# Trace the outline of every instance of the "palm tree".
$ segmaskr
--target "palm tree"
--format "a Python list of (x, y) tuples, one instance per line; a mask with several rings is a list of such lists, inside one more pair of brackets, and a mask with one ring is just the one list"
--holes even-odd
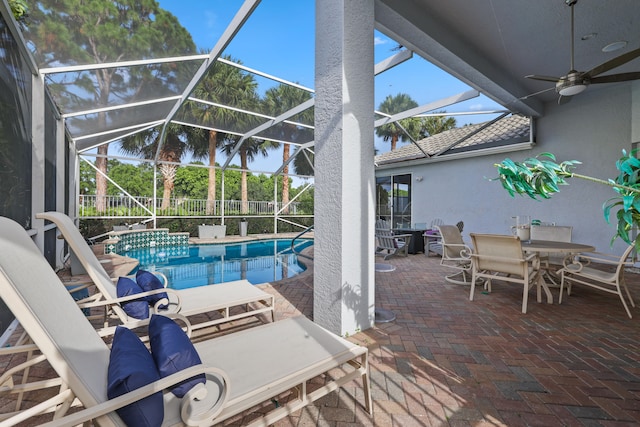
[(441, 114), (441, 115), (425, 117), (422, 120), (420, 134), (421, 139), (426, 137), (435, 135), (442, 132), (455, 128), (457, 125), (456, 119), (453, 117), (446, 117), (446, 111), (437, 111), (436, 114)]
[[(202, 137), (202, 133), (198, 134), (197, 129), (195, 128), (173, 124), (169, 124), (166, 131), (164, 143), (161, 145), (158, 160), (161, 162), (170, 162), (174, 164), (161, 163), (159, 168), (163, 178), (163, 198), (161, 209), (168, 209), (170, 205), (170, 198), (173, 190), (176, 171), (179, 163), (184, 155), (188, 152), (193, 152), (195, 147), (202, 144), (198, 143), (198, 139)], [(125, 138), (121, 141), (121, 150), (125, 153), (138, 156), (148, 159), (154, 158), (157, 150), (162, 128), (156, 127), (130, 136)]]
[[(245, 72), (236, 67), (216, 61), (209, 69), (193, 92), (194, 97), (224, 105), (247, 110), (255, 110), (258, 100), (256, 91), (257, 83), (252, 75)], [(238, 130), (247, 120), (242, 113), (229, 109), (189, 101), (185, 106), (184, 113), (193, 117), (197, 122), (209, 127), (220, 129)], [(208, 130), (208, 139), (201, 141), (206, 146), (206, 150), (199, 150), (193, 154), (195, 158), (209, 157), (209, 171), (206, 214), (212, 216), (215, 212), (216, 188), (216, 171), (215, 166), (217, 149), (228, 142), (229, 135), (213, 130)], [(233, 59), (230, 55), (224, 55), (224, 59), (241, 64), (241, 61)]]
[[(248, 213), (248, 195), (247, 180), (248, 162), (253, 161), (258, 154), (262, 155), (264, 157), (268, 156), (268, 151), (276, 146), (277, 143), (266, 140), (260, 140), (251, 138), (242, 142), (238, 152), (240, 156), (241, 166), (241, 214), (245, 214)], [(229, 138), (222, 148), (227, 155), (231, 155), (235, 146), (239, 140), (239, 137), (232, 137), (234, 138)]]
[[(398, 121), (402, 128), (396, 122), (385, 124), (376, 128), (376, 135), (383, 138), (383, 141), (391, 141), (391, 151), (395, 150), (398, 140), (405, 142), (412, 138), (416, 139), (419, 135), (420, 123), (420, 118), (409, 118)], [(418, 105), (409, 95), (401, 93), (395, 96), (388, 95), (378, 108), (379, 111), (390, 115), (394, 115), (418, 106)], [(410, 133), (411, 138), (407, 134), (403, 129)]]
[(301, 175), (314, 176), (314, 152), (309, 149), (304, 149), (303, 152), (297, 154), (293, 160), (293, 164), (296, 174)]
[[(285, 84), (281, 84), (266, 91), (262, 104), (266, 114), (276, 116), (285, 112), (297, 106), (310, 99), (311, 95), (305, 91)], [(306, 133), (306, 128), (298, 126), (289, 122), (284, 122), (282, 125), (271, 129), (269, 135), (281, 140), (286, 141), (297, 142), (298, 138)], [(289, 169), (288, 162), (290, 155), (290, 144), (285, 142), (283, 145), (283, 155), (282, 159), (284, 166), (282, 173), (282, 185), (281, 200), (284, 207), (284, 213), (288, 213), (289, 191)], [(313, 108), (309, 108), (295, 117), (300, 120), (306, 123), (312, 123), (313, 119)]]

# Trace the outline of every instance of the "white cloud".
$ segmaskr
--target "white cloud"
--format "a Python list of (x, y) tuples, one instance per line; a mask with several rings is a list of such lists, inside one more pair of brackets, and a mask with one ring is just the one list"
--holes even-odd
[(384, 39), (380, 37), (374, 37), (374, 45), (379, 45), (388, 43), (388, 40)]
[(479, 111), (484, 109), (484, 108), (483, 104), (474, 104), (469, 107), (469, 109), (472, 111)]

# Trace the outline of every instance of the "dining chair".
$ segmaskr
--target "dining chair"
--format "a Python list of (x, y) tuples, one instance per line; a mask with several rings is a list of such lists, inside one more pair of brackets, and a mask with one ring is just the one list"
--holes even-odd
[(538, 290), (538, 301), (541, 302), (541, 285), (538, 280), (539, 270), (539, 256), (535, 253), (525, 254), (522, 249), (521, 241), (517, 236), (509, 235), (485, 234), (470, 233), (474, 251), (471, 255), (472, 263), (472, 276), (470, 288), (470, 301), (474, 299), (475, 285), (479, 279), (486, 279), (485, 288), (491, 293), (491, 280), (498, 280), (523, 285), (522, 308), (522, 314), (527, 312), (528, 294), (531, 287), (536, 283)]
[(630, 245), (621, 256), (617, 256), (598, 252), (591, 252), (588, 254), (580, 254), (573, 257), (564, 263), (564, 267), (560, 270), (561, 280), (559, 302), (561, 305), (563, 296), (563, 291), (566, 285), (567, 295), (571, 295), (572, 284), (579, 284), (587, 286), (610, 293), (618, 295), (629, 318), (633, 318), (622, 291), (623, 287), (631, 307), (635, 307), (635, 304), (624, 280), (624, 268), (634, 266), (631, 256), (635, 245)]
[(458, 227), (454, 225), (441, 225), (436, 227), (440, 234), (442, 249), (441, 265), (456, 269), (455, 273), (445, 276), (445, 280), (451, 283), (458, 284), (470, 284), (472, 269), (471, 255), (472, 249), (464, 243), (461, 233)]
[[(572, 242), (572, 226), (540, 225), (531, 226), (530, 233), (531, 240), (559, 241), (564, 242)], [(556, 286), (560, 286), (556, 282), (557, 276), (557, 272), (554, 272), (551, 265), (562, 265), (564, 259), (564, 255), (551, 255), (548, 253), (540, 253), (541, 272), (543, 276)]]

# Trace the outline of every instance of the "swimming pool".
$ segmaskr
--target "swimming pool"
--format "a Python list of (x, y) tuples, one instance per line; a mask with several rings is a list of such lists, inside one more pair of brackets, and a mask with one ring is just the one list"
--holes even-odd
[[(298, 261), (298, 256), (291, 252), (291, 239), (270, 239), (230, 244), (207, 244), (134, 249), (121, 254), (139, 260), (138, 269), (161, 272), (167, 276), (170, 288), (181, 289), (244, 279), (255, 285), (275, 281), (295, 276), (307, 268)], [(313, 244), (313, 239), (296, 239), (297, 252)]]

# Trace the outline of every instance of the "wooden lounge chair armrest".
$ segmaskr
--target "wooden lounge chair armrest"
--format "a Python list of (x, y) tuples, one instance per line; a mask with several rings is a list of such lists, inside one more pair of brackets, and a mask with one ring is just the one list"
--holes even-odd
[(182, 398), (181, 407), (181, 415), (183, 422), (187, 425), (205, 425), (205, 421), (208, 420), (207, 426), (215, 423), (215, 418), (223, 408), (229, 393), (229, 379), (225, 372), (217, 368), (200, 364), (193, 366), (152, 383), (129, 392), (115, 398), (44, 424), (42, 426), (51, 427), (72, 426), (82, 424), (88, 421), (98, 418), (155, 393), (166, 389), (185, 380), (204, 373), (207, 377), (207, 383), (218, 384), (221, 388), (219, 396), (210, 407), (206, 408), (198, 400), (203, 401), (209, 389), (202, 384), (197, 385)]

